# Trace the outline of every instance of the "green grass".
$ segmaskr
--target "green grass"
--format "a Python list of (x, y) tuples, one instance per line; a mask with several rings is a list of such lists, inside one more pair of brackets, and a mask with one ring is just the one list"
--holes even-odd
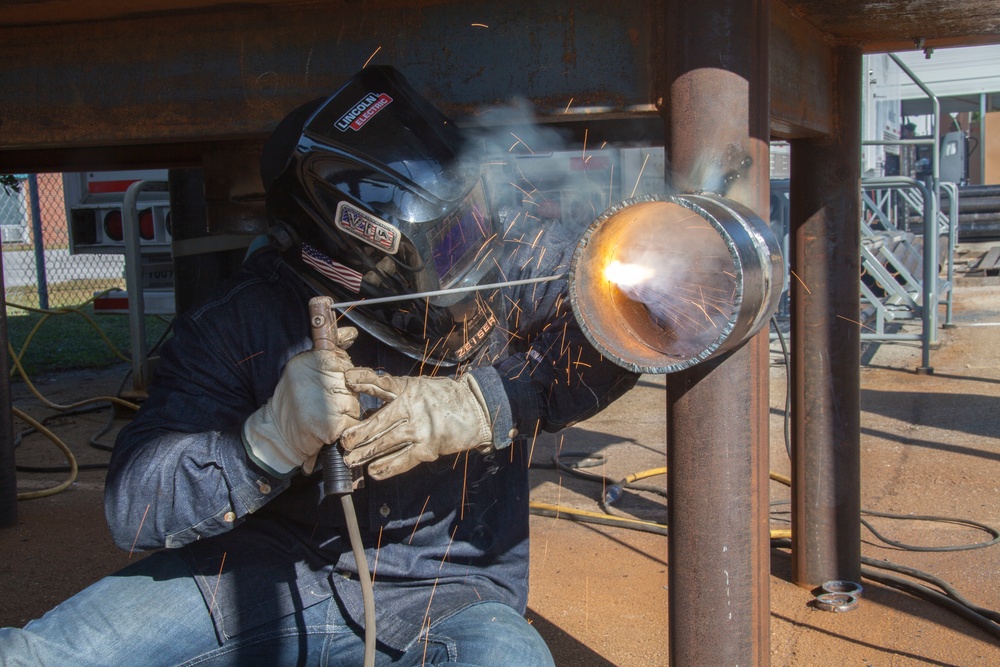
[[(104, 368), (122, 361), (94, 327), (95, 323), (117, 350), (130, 360), (131, 350), (129, 319), (125, 314), (95, 314), (91, 304), (79, 308), (91, 321), (77, 313), (50, 315), (7, 307), (8, 338), (16, 354), (20, 354), (29, 335), (38, 326), (21, 361), (29, 377), (55, 371)], [(145, 320), (147, 347), (154, 345), (168, 328), (168, 319), (158, 316), (147, 316)], [(50, 308), (57, 308), (56, 301), (66, 304), (64, 294), (60, 291), (57, 300), (53, 298), (55, 291), (50, 291)], [(94, 290), (89, 287), (80, 289), (84, 293), (71, 297), (83, 296), (75, 302), (80, 303), (91, 297)], [(8, 302), (25, 303), (16, 299), (8, 292)]]

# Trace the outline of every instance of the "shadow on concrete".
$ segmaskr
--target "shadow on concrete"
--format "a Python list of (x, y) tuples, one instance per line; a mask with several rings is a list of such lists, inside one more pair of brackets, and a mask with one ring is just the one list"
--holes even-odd
[(609, 661), (552, 623), (529, 608), (527, 612), (527, 616), (543, 638), (548, 646), (554, 658), (556, 665), (578, 665), (590, 667), (615, 667), (614, 663)]
[[(919, 598), (904, 591), (893, 588), (863, 577), (862, 584), (864, 588), (863, 596), (859, 604), (882, 606), (897, 616), (901, 614), (921, 619), (926, 622), (946, 627), (956, 632), (987, 643), (996, 641), (991, 635), (945, 608)], [(772, 607), (771, 616), (801, 628), (838, 638), (889, 656), (899, 656), (911, 659), (923, 664), (959, 667), (956, 663), (939, 662), (922, 655), (902, 652), (890, 644), (882, 645), (866, 642), (847, 636), (831, 632), (816, 625), (804, 622), (776, 613)], [(771, 575), (792, 584), (792, 558), (789, 550), (781, 548), (771, 548)], [(873, 572), (883, 572), (876, 568)]]

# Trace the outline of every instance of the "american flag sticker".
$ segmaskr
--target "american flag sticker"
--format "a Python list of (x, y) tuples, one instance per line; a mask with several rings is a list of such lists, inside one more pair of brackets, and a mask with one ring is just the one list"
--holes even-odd
[(355, 293), (359, 292), (363, 274), (335, 261), (320, 251), (306, 243), (302, 243), (302, 260), (308, 265), (329, 279)]

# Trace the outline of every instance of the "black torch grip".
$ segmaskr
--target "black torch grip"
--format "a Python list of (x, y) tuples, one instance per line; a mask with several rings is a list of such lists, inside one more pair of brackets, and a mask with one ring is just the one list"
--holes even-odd
[[(345, 463), (341, 452), (336, 444), (327, 444), (320, 453), (320, 459), (322, 466), (324, 496), (350, 494), (353, 489), (353, 475)], [(337, 347), (337, 331), (335, 317), (332, 308), (333, 301), (330, 297), (321, 296), (311, 298), (309, 302), (309, 310), (313, 345), (313, 349), (333, 349)]]

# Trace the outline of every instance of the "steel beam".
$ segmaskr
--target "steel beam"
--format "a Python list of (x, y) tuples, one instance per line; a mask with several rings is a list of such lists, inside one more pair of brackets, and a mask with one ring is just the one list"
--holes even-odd
[(790, 219), (791, 233), (791, 360), (793, 485), (792, 490), (792, 545), (793, 582), (809, 588), (834, 579), (860, 581), (860, 331), (859, 318), (860, 170), (861, 49), (842, 47), (835, 51), (832, 70), (827, 75), (830, 87), (836, 92), (833, 112), (838, 132), (824, 137), (791, 141)]
[(599, 0), (568, 0), (546, 3), (518, 0), (510, 2), (336, 3), (292, 3), (281, 6), (233, 4), (199, 12), (127, 16), (105, 21), (0, 28), (0, 59), (4, 73), (4, 93), (0, 108), (0, 150), (258, 138), (265, 136), (288, 111), (313, 98), (330, 94), (368, 62), (398, 66), (431, 100), (456, 117), (480, 112), (483, 106), (509, 102), (519, 96), (532, 99), (541, 113), (624, 114), (643, 106), (652, 114), (651, 25), (659, 23), (650, 13), (657, 5), (651, 2), (614, 6)]
[[(768, 423), (768, 334), (764, 330), (742, 347), (719, 358), (667, 376), (667, 437), (669, 538), (669, 655), (673, 665), (761, 665), (769, 663)], [(765, 216), (768, 208), (768, 0), (731, 0), (712, 3), (670, 3), (664, 82), (669, 92), (665, 116), (665, 131), (673, 184), (683, 191), (702, 189), (726, 174), (726, 194)]]
[[(0, 173), (148, 167), (196, 167), (205, 141), (262, 140), (287, 112), (307, 100), (331, 93), (367, 62), (397, 65), (438, 105), (458, 119), (518, 97), (531, 99), (538, 113), (554, 120), (615, 120), (655, 112), (663, 97), (655, 85), (654, 63), (661, 61), (660, 26), (673, 22), (670, 4), (649, 0), (612, 6), (598, 0), (564, 0), (542, 4), (521, 0), (504, 3), (443, 1), (435, 2), (386, 2), (342, 3), (244, 3), (143, 15), (108, 3), (108, 13), (87, 21), (0, 26), (0, 51), (4, 93), (0, 105)], [(827, 55), (822, 36), (778, 0), (774, 0), (771, 71), (772, 126), (780, 136), (802, 136), (832, 131), (824, 112), (828, 106), (813, 82)], [(50, 16), (71, 16), (63, 2)]]

